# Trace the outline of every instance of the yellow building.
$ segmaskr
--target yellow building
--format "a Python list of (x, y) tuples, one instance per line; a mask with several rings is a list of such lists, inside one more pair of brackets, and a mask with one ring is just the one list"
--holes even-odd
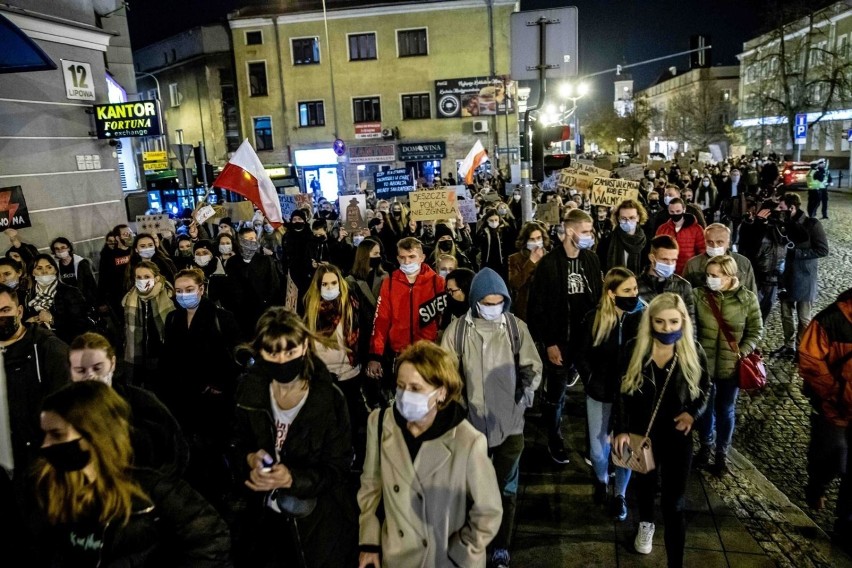
[(503, 158), (499, 166), (508, 171), (509, 161), (517, 159), (518, 121), (513, 85), (508, 78), (510, 62), (510, 15), (517, 6), (513, 0), (459, 0), (451, 1), (389, 2), (364, 8), (335, 9), (332, 1), (324, 18), (321, 8), (260, 15), (257, 8), (244, 9), (229, 16), (236, 67), (242, 133), (254, 144), (263, 163), (292, 162), (299, 167), (306, 187), (317, 177), (325, 195), (337, 194), (337, 159), (331, 147), (337, 137), (346, 144), (343, 190), (353, 190), (358, 184), (372, 186), (373, 173), (381, 169), (405, 167), (430, 182), (436, 176), (456, 175), (456, 162), (462, 160), (478, 138), (496, 161), (495, 155)]

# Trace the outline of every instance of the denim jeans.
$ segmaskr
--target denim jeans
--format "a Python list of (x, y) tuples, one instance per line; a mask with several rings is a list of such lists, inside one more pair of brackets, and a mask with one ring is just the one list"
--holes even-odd
[(763, 284), (758, 287), (758, 299), (761, 313), (764, 324), (768, 318), (775, 303), (777, 295), (778, 284)]
[[(586, 402), (587, 418), (589, 430), (590, 446), (590, 456), (597, 481), (601, 483), (608, 484), (609, 475), (611, 443), (610, 436), (610, 420), (613, 404), (598, 401), (586, 396)], [(614, 466), (616, 475), (615, 482), (615, 495), (624, 496), (631, 476), (631, 470)]]
[(731, 443), (735, 424), (735, 409), (737, 397), (739, 390), (736, 378), (732, 379), (715, 381), (711, 385), (706, 411), (699, 417), (697, 426), (700, 443), (705, 446), (711, 446), (715, 443), (717, 456), (721, 455), (726, 456)]
[(510, 545), (513, 531), (519, 478), (519, 463), (524, 447), (524, 434), (509, 435), (500, 445), (489, 449), (501, 494), (503, 510), (501, 526), (496, 536), (490, 545), (490, 549), (508, 549)]
[[(795, 301), (784, 299), (781, 302), (781, 313), (782, 327), (785, 347), (796, 348), (803, 335), (805, 330), (810, 322), (813, 303), (809, 301)], [(798, 321), (798, 329), (797, 329), (793, 314), (794, 308), (796, 313), (796, 317)]]
[(566, 347), (561, 348), (563, 360), (563, 366), (555, 366), (548, 360), (546, 351), (542, 351), (543, 371), (543, 376), (545, 387), (542, 399), (542, 420), (548, 433), (549, 441), (562, 438), (561, 427), (564, 404), (567, 396), (567, 386), (574, 372), (573, 363), (568, 361), (566, 354), (570, 352)]

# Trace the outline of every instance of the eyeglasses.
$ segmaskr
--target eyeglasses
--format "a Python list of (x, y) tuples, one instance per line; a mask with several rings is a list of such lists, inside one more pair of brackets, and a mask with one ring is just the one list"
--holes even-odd
[(640, 219), (636, 216), (632, 216), (633, 217), (626, 218), (624, 217), (620, 217), (619, 220), (621, 222), (637, 221)]
[(457, 293), (461, 292), (461, 289), (455, 288), (446, 288), (446, 290), (449, 294), (453, 295)]

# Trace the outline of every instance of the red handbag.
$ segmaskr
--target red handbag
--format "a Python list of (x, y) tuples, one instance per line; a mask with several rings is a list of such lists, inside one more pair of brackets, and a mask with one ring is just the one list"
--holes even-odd
[(707, 296), (708, 301), (721, 330), (725, 336), (730, 348), (740, 358), (737, 365), (738, 383), (739, 388), (743, 390), (758, 390), (766, 386), (766, 369), (760, 349), (756, 349), (746, 356), (741, 356), (738, 344), (734, 339), (730, 326), (724, 319), (711, 291)]

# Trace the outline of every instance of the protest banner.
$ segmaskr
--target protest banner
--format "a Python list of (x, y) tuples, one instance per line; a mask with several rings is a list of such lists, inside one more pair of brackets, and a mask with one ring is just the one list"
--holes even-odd
[(296, 193), (298, 194), (293, 194), (298, 208), (312, 208), (312, 196), (308, 194), (304, 193)]
[(367, 217), (366, 196), (362, 194), (357, 195), (341, 196), (339, 199), (339, 210), (341, 214), (341, 222), (343, 227), (348, 231), (355, 231), (361, 229), (367, 228)]
[(644, 179), (644, 167), (640, 164), (632, 164), (627, 166), (621, 167), (614, 170), (617, 175), (622, 179), (637, 181)]
[(698, 157), (698, 161), (702, 163), (702, 164), (706, 164), (714, 161), (711, 153), (709, 152), (699, 152)]
[(605, 178), (596, 178), (593, 183), (591, 190), (591, 197), (590, 201), (592, 205), (598, 205), (610, 207), (614, 206), (626, 199), (638, 199), (639, 187), (639, 182), (621, 179)]
[(657, 172), (665, 166), (664, 160), (660, 159), (653, 159), (648, 164), (648, 169)]
[(447, 186), (446, 189), (455, 190), (457, 198), (472, 199), (469, 189), (464, 185), (456, 185), (452, 186)]
[(476, 205), (475, 201), (468, 199), (461, 199), (457, 201), (458, 209), (465, 223), (476, 223), (477, 217)]
[(579, 163), (574, 166), (559, 170), (559, 178), (557, 183), (557, 187), (562, 188), (574, 188), (584, 192), (588, 192), (592, 183), (596, 177), (610, 177), (610, 171), (583, 163)]
[(594, 166), (598, 168), (607, 170), (611, 170), (614, 162), (614, 160), (612, 156), (605, 155), (596, 157), (594, 161)]
[(388, 199), (392, 197), (405, 195), (413, 189), (413, 178), (410, 171), (404, 168), (400, 168), (374, 173), (374, 186), (377, 199)]
[(438, 190), (418, 191), (409, 193), (409, 203), (411, 220), (419, 221), (453, 219), (456, 215), (456, 195), (454, 190)]
[(167, 232), (175, 233), (175, 225), (174, 220), (170, 219), (167, 214), (159, 214), (155, 215), (136, 215), (137, 233), (160, 234)]
[(559, 204), (555, 201), (549, 201), (544, 203), (538, 204), (536, 211), (535, 218), (537, 220), (542, 221), (550, 225), (556, 225), (560, 223), (560, 215)]
[(285, 222), (289, 222), (294, 211), (299, 208), (295, 195), (283, 195), (279, 194), (278, 196), (281, 208), (282, 218)]
[(4, 231), (9, 228), (16, 229), (31, 227), (31, 223), (28, 212), (27, 206), (21, 186), (13, 186), (0, 189), (0, 231)]

